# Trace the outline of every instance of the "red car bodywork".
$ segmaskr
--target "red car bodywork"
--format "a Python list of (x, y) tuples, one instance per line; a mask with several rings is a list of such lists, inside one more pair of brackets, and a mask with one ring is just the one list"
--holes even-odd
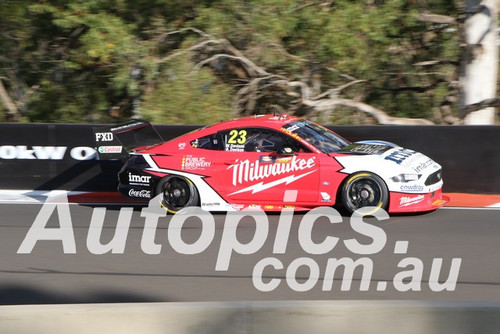
[[(160, 180), (170, 175), (179, 175), (196, 188), (199, 195), (199, 205), (206, 210), (239, 210), (247, 208), (258, 208), (268, 211), (279, 211), (285, 208), (293, 208), (297, 210), (307, 210), (320, 206), (333, 206), (339, 200), (339, 191), (345, 184), (346, 180), (351, 174), (345, 171), (340, 159), (353, 155), (348, 153), (338, 152), (326, 153), (285, 127), (291, 123), (299, 121), (298, 117), (265, 115), (247, 117), (223, 122), (197, 130), (169, 141), (146, 148), (136, 148), (120, 174), (120, 192), (131, 197), (140, 197), (138, 191), (145, 191), (143, 198), (151, 198), (159, 192), (156, 186)], [(434, 191), (420, 193), (389, 190), (386, 208), (389, 212), (409, 212), (434, 210), (445, 203), (439, 186)], [(284, 135), (300, 143), (302, 148), (290, 155), (275, 151), (242, 151), (248, 133), (243, 130), (249, 128), (266, 128)], [(219, 150), (209, 149), (198, 146), (198, 139), (229, 130), (225, 145), (230, 142), (231, 150)], [(141, 157), (140, 163), (134, 163), (134, 157)], [(369, 170), (368, 164), (364, 169)]]

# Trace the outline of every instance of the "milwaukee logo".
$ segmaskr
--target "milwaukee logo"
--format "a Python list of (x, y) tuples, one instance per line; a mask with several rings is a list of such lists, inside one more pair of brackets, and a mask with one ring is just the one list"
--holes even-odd
[(257, 183), (243, 189), (236, 191), (228, 195), (232, 195), (250, 191), (252, 192), (252, 194), (265, 190), (266, 190), (278, 185), (283, 184), (287, 185), (308, 175), (316, 171), (317, 170), (310, 170), (312, 171), (305, 172), (299, 175), (292, 174), (283, 178), (266, 183), (262, 182)]
[(400, 207), (408, 206), (413, 205), (419, 203), (423, 201), (425, 197), (424, 195), (418, 195), (420, 196), (412, 197), (402, 197), (400, 200)]
[(313, 168), (315, 165), (315, 156), (308, 159), (302, 159), (294, 156), (286, 161), (282, 161), (278, 163), (269, 163), (261, 164), (259, 160), (251, 162), (248, 159), (232, 165), (227, 168), (232, 169), (233, 173), (232, 178), (232, 182), (233, 186), (249, 182), (267, 179), (268, 177), (297, 172)]

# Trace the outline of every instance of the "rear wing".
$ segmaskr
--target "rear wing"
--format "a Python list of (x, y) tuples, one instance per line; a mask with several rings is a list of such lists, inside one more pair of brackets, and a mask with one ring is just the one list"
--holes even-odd
[(148, 121), (138, 120), (134, 120), (118, 125), (93, 128), (98, 156), (100, 160), (113, 160), (118, 159), (123, 160), (127, 158), (130, 152), (140, 150), (154, 145), (163, 143), (164, 141), (153, 126)]

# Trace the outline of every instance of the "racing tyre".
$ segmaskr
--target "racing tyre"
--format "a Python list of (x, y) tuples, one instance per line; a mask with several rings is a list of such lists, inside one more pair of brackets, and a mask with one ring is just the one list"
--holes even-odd
[(171, 213), (175, 213), (183, 208), (191, 206), (197, 206), (199, 202), (199, 197), (197, 189), (190, 180), (182, 176), (170, 175), (160, 180), (156, 187), (156, 194), (162, 194), (161, 205)]
[(387, 186), (383, 180), (377, 175), (367, 172), (359, 172), (348, 177), (342, 188), (341, 196), (343, 205), (348, 212), (352, 213), (358, 209), (363, 207), (370, 206), (386, 209), (388, 205), (389, 198)]

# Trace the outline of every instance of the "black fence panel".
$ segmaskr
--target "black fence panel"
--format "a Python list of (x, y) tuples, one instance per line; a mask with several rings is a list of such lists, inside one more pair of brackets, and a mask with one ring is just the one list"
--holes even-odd
[[(0, 184), (2, 189), (16, 189), (45, 190), (58, 189), (84, 191), (111, 191), (117, 188), (117, 173), (121, 167), (121, 161), (101, 161), (96, 159), (93, 125), (43, 124), (26, 124), (0, 123)], [(438, 162), (443, 166), (445, 182), (444, 191), (495, 194), (500, 194), (500, 127), (494, 126), (333, 126), (332, 129), (347, 139), (353, 141), (376, 139), (393, 142), (405, 147), (424, 153)], [(168, 140), (198, 128), (190, 125), (176, 126), (161, 125), (156, 127), (163, 139)]]
[(443, 166), (444, 192), (459, 192), (493, 194), (500, 194), (500, 127), (496, 126), (420, 126), (416, 127), (398, 126), (349, 126), (347, 127), (329, 127), (352, 141), (367, 139), (378, 139), (396, 143), (401, 146), (421, 152), (435, 160)]

